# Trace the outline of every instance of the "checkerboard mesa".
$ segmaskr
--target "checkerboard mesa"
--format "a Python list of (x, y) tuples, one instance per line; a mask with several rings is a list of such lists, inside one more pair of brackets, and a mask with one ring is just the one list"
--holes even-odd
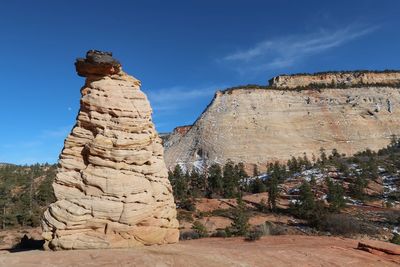
[(59, 250), (64, 249), (85, 249), (129, 247), (177, 242), (179, 237), (178, 224), (176, 217), (176, 209), (164, 161), (162, 145), (151, 118), (152, 110), (146, 96), (140, 89), (140, 81), (122, 71), (120, 62), (113, 58), (111, 53), (92, 50), (87, 52), (86, 59), (77, 59), (75, 64), (78, 75), (86, 77), (86, 81), (81, 90), (81, 104), (76, 123), (66, 140), (60, 156), (57, 175), (53, 185), (56, 201), (45, 211), (42, 222), (43, 236), (46, 240), (45, 249)]

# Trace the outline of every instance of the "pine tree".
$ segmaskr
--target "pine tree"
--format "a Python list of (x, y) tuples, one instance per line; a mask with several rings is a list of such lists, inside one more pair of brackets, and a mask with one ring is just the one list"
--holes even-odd
[(355, 180), (353, 184), (351, 184), (349, 188), (351, 193), (353, 197), (360, 200), (364, 200), (365, 198), (365, 188), (367, 184), (367, 182), (365, 178), (361, 175), (357, 175)]
[(234, 234), (238, 236), (242, 236), (246, 235), (248, 231), (250, 226), (248, 220), (249, 222), (249, 218), (247, 214), (246, 215), (245, 205), (240, 195), (237, 199), (237, 206), (234, 211), (232, 219), (231, 229)]
[(253, 170), (253, 177), (258, 177), (259, 175), (259, 173), (257, 165), (255, 163)]
[(316, 207), (316, 203), (314, 195), (308, 182), (304, 181), (302, 185), (300, 187), (299, 197), (299, 201), (297, 205), (296, 205), (298, 216), (305, 219), (311, 219), (313, 215), (313, 213)]
[(241, 191), (248, 192), (249, 190), (249, 181), (248, 179), (249, 177), (246, 172), (244, 168), (244, 164), (241, 162), (236, 165), (235, 166), (235, 171), (239, 182), (240, 188)]
[(326, 164), (328, 159), (327, 160), (327, 156), (324, 148), (320, 148), (320, 158), (319, 160), (321, 165), (325, 165)]
[(213, 194), (222, 195), (223, 191), (224, 184), (223, 181), (222, 172), (221, 168), (219, 164), (214, 164), (210, 166), (208, 173), (208, 195), (210, 196)]
[(178, 202), (183, 200), (186, 199), (188, 190), (188, 175), (183, 173), (182, 169), (179, 165), (175, 165), (174, 171), (169, 173), (169, 177), (173, 189), (173, 193), (176, 200)]
[(317, 183), (314, 175), (311, 175), (310, 184), (311, 187), (315, 187)]
[(225, 198), (231, 198), (235, 196), (238, 192), (238, 180), (239, 182), (238, 176), (233, 163), (232, 161), (228, 160), (223, 169), (223, 179), (224, 189), (223, 193)]
[(307, 169), (307, 170), (312, 168), (312, 164), (310, 160), (308, 158), (306, 153), (304, 153), (303, 158), (304, 168)]
[(270, 210), (272, 211), (276, 211), (276, 202), (279, 195), (278, 180), (279, 179), (275, 176), (273, 176), (268, 180), (267, 184), (268, 192), (268, 205)]
[(205, 190), (205, 181), (204, 177), (200, 174), (194, 169), (190, 174), (190, 179), (189, 177), (190, 185), (190, 190), (193, 197), (199, 197), (203, 195)]
[(257, 177), (252, 180), (250, 184), (250, 192), (254, 194), (259, 193), (266, 192), (267, 188), (263, 181), (259, 178)]
[(344, 208), (346, 203), (344, 197), (344, 191), (343, 187), (340, 183), (334, 182), (330, 179), (328, 177), (327, 182), (328, 189), (327, 200), (331, 206), (329, 207), (331, 211), (337, 212)]
[(273, 164), (271, 163), (268, 167), (268, 168), (267, 172), (269, 177), (275, 177), (278, 181), (280, 183), (284, 181), (287, 177), (286, 166), (284, 165), (279, 164), (279, 162), (277, 161)]
[(331, 150), (333, 151), (332, 152), (330, 156), (329, 157), (330, 160), (336, 160), (341, 158), (341, 156), (337, 149), (335, 148)]
[(292, 174), (296, 173), (300, 171), (299, 163), (297, 159), (293, 156), (292, 156), (291, 160), (289, 160), (287, 164), (289, 169), (289, 172)]

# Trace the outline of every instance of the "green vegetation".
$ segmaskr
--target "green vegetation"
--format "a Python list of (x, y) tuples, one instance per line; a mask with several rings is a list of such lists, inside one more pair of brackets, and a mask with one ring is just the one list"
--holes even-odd
[(199, 197), (220, 198), (234, 198), (242, 194), (242, 192), (247, 190), (247, 186), (243, 183), (248, 177), (244, 169), (243, 163), (235, 164), (229, 160), (222, 168), (219, 164), (214, 164), (212, 165), (202, 173), (195, 170), (188, 172), (183, 172), (180, 166), (176, 164), (174, 171), (169, 173), (169, 178), (172, 186), (175, 199), (179, 207), (188, 209), (188, 205), (192, 209), (193, 198)]
[(0, 166), (0, 216), (1, 228), (4, 229), (20, 226), (38, 226), (44, 210), (47, 206), (55, 200), (53, 189), (51, 185), (55, 177), (56, 169), (56, 165), (42, 164), (36, 164), (28, 166), (6, 165)]
[(391, 240), (390, 241), (390, 242), (395, 244), (400, 245), (400, 235), (396, 233), (395, 233)]
[(331, 211), (335, 212), (339, 212), (341, 209), (345, 207), (346, 203), (344, 197), (344, 192), (343, 185), (338, 182), (334, 182), (330, 179), (328, 177), (327, 182), (328, 189), (327, 200), (330, 205), (329, 207)]
[[(257, 167), (253, 167), (253, 177), (249, 178), (245, 172), (243, 163), (236, 164), (228, 160), (225, 165), (214, 164), (200, 173), (196, 169), (186, 173), (178, 166), (169, 175), (178, 206), (189, 210), (193, 208), (193, 199), (197, 197), (220, 198), (235, 198), (243, 194), (269, 192), (265, 205), (270, 211), (277, 212), (277, 200), (280, 194), (281, 185), (286, 179), (298, 175), (303, 171), (312, 169), (318, 172), (327, 174), (332, 168), (340, 177), (326, 179), (324, 184), (318, 183), (312, 174), (309, 182), (302, 185), (299, 189), (301, 193), (299, 201), (291, 208), (297, 210), (296, 214), (300, 217), (307, 218), (323, 205), (313, 198), (315, 193), (311, 188), (319, 188), (320, 192), (325, 185), (329, 212), (340, 212), (346, 205), (346, 197), (350, 197), (356, 200), (365, 201), (367, 197), (365, 190), (369, 182), (378, 179), (378, 166), (384, 169), (389, 173), (395, 174), (400, 167), (400, 142), (394, 135), (389, 146), (376, 152), (367, 149), (350, 157), (340, 153), (337, 149), (333, 149), (329, 154), (321, 148), (319, 157), (313, 156), (311, 162), (305, 153), (302, 157), (293, 157), (284, 164), (277, 162), (268, 164), (265, 178), (260, 177)], [(388, 196), (391, 202), (400, 200), (400, 193), (392, 192)], [(343, 184), (344, 180), (349, 184), (345, 191)]]
[(197, 221), (195, 221), (192, 226), (192, 230), (193, 230), (198, 234), (199, 238), (209, 237), (208, 236), (208, 232), (206, 228), (201, 222)]
[(255, 241), (260, 239), (263, 235), (263, 231), (261, 229), (257, 228), (251, 230), (246, 234), (245, 239), (247, 241)]
[[(277, 229), (278, 234), (285, 233), (285, 229), (278, 225), (271, 227), (250, 227), (248, 222), (250, 214), (257, 212), (265, 213), (270, 212), (281, 214), (289, 214), (305, 221), (312, 231), (322, 231), (337, 235), (350, 236), (356, 234), (376, 235), (383, 225), (390, 227), (397, 227), (400, 217), (398, 213), (391, 214), (390, 210), (381, 213), (383, 218), (389, 218), (385, 223), (370, 221), (362, 214), (351, 214), (342, 213), (348, 202), (360, 204), (364, 201), (381, 200), (382, 194), (371, 194), (371, 189), (369, 184), (374, 182), (381, 183), (380, 176), (384, 175), (396, 177), (400, 168), (400, 142), (394, 135), (391, 142), (387, 147), (375, 152), (368, 149), (349, 157), (335, 149), (328, 151), (321, 148), (318, 156), (312, 155), (312, 161), (305, 154), (301, 157), (293, 157), (285, 164), (277, 162), (268, 164), (266, 173), (260, 174), (256, 165), (252, 171), (252, 178), (246, 175), (243, 164), (234, 164), (231, 160), (222, 165), (214, 164), (200, 173), (194, 173), (186, 174), (181, 171), (175, 172), (176, 179), (171, 172), (170, 177), (174, 188), (181, 177), (186, 177), (183, 193), (176, 194), (178, 207), (185, 208), (185, 199), (193, 199), (197, 197), (220, 198), (238, 198), (238, 203), (237, 207), (203, 213), (195, 213), (194, 217), (211, 216), (222, 216), (232, 219), (232, 225), (212, 235), (226, 237), (233, 236), (244, 236), (249, 242), (259, 239), (262, 235), (271, 234)], [(249, 194), (267, 192), (267, 196), (251, 208), (245, 205), (242, 196)], [(290, 197), (290, 208), (286, 210), (279, 207), (278, 200), (283, 191)], [(400, 194), (396, 191), (385, 193), (386, 202), (388, 207), (396, 201), (400, 201)], [(288, 178), (292, 181), (303, 181), (300, 186), (288, 190), (283, 184)], [(197, 225), (192, 229), (199, 229), (191, 235), (200, 237), (201, 226)], [(399, 238), (396, 234), (391, 242), (398, 242)]]
[(245, 205), (240, 196), (237, 200), (237, 206), (234, 211), (232, 219), (232, 223), (230, 229), (229, 229), (232, 234), (236, 236), (244, 236), (248, 233), (250, 225), (249, 224), (249, 217), (247, 213)]

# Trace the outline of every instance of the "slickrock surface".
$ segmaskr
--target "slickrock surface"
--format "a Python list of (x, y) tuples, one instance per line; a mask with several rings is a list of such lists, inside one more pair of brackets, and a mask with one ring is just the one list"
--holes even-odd
[[(187, 132), (175, 131), (164, 142), (167, 168), (172, 168), (177, 164), (201, 167), (206, 160), (209, 165), (215, 162), (223, 164), (229, 159), (235, 162), (243, 162), (249, 165), (256, 164), (265, 169), (266, 163), (277, 160), (285, 161), (292, 156), (303, 156), (304, 151), (311, 160), (312, 154), (318, 156), (321, 146), (329, 152), (335, 147), (341, 153), (350, 155), (367, 148), (374, 150), (382, 148), (389, 144), (391, 135), (400, 135), (400, 88), (390, 84), (400, 77), (400, 73), (371, 73), (370, 76), (378, 75), (375, 85), (354, 84), (349, 88), (328, 88), (318, 89), (305, 87), (301, 90), (294, 90), (278, 86), (288, 86), (293, 83), (300, 85), (307, 85), (309, 81), (303, 83), (298, 80), (304, 76), (293, 76), (293, 81), (277, 82), (275, 88), (260, 89), (252, 88), (235, 89), (217, 93), (211, 103)], [(306, 79), (320, 79), (307, 74)]]
[(371, 240), (362, 240), (364, 241), (360, 241), (358, 245), (358, 249), (364, 250), (369, 252), (374, 253), (374, 251), (382, 252), (387, 254), (400, 256), (400, 246), (395, 244), (389, 243), (385, 243), (377, 241)]
[(111, 53), (95, 51), (88, 51), (86, 59), (78, 59), (75, 65), (79, 75), (86, 77), (86, 82), (81, 91), (81, 105), (76, 124), (67, 138), (59, 160), (59, 169), (53, 186), (57, 201), (51, 205), (45, 213), (42, 223), (43, 235), (46, 241), (45, 247), (56, 250), (69, 249), (117, 248), (177, 242), (179, 236), (175, 205), (163, 157), (163, 147), (151, 119), (152, 110), (146, 96), (140, 89), (140, 81), (122, 71), (120, 63), (112, 57)]
[(197, 266), (214, 266), (218, 267), (229, 266), (277, 266), (281, 267), (288, 266), (298, 267), (307, 266), (375, 266), (379, 267), (390, 266), (400, 266), (400, 256), (390, 255), (376, 255), (357, 249), (357, 240), (328, 237), (288, 236), (269, 236), (255, 242), (247, 242), (240, 238), (219, 239), (213, 238), (185, 241), (170, 245), (145, 247), (130, 250), (126, 249), (105, 250), (65, 251), (48, 252), (38, 251), (33, 251), (14, 253), (0, 254), (0, 266), (29, 267), (96, 266), (174, 266), (178, 267)]

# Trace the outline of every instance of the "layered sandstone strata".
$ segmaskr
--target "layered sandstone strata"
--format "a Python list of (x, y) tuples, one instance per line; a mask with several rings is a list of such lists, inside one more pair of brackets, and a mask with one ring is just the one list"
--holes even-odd
[(316, 87), (320, 86), (329, 87), (333, 87), (346, 86), (350, 87), (355, 86), (359, 87), (365, 85), (381, 85), (396, 86), (400, 85), (400, 72), (398, 71), (371, 72), (367, 71), (353, 72), (349, 71), (347, 72), (331, 72), (311, 74), (282, 75), (277, 76), (269, 80), (269, 86), (276, 88), (294, 88), (312, 86)]
[(151, 119), (152, 110), (145, 95), (140, 89), (140, 81), (122, 71), (121, 64), (108, 53), (96, 51), (89, 51), (85, 59), (78, 59), (75, 65), (79, 75), (86, 77), (86, 82), (81, 91), (81, 105), (76, 124), (67, 138), (59, 160), (59, 168), (53, 187), (57, 201), (45, 211), (42, 223), (43, 235), (46, 241), (45, 248), (56, 249), (82, 249), (126, 247), (177, 242), (179, 236), (175, 205), (163, 157), (163, 147)]
[[(316, 88), (308, 85), (322, 78), (311, 75), (294, 76), (283, 83), (282, 79), (274, 79), (276, 88), (266, 87), (266, 89), (246, 88), (217, 92), (212, 102), (187, 132), (173, 132), (164, 143), (167, 168), (173, 168), (177, 163), (190, 168), (217, 163), (223, 164), (229, 159), (235, 162), (243, 162), (249, 165), (258, 165), (260, 169), (265, 169), (266, 164), (275, 160), (286, 161), (292, 156), (302, 156), (305, 152), (311, 160), (312, 154), (318, 156), (321, 146), (329, 151), (335, 147), (341, 153), (350, 155), (367, 148), (377, 150), (389, 144), (392, 135), (400, 135), (400, 89), (396, 84), (398, 73), (388, 73), (352, 74), (361, 77), (381, 77), (375, 79), (375, 85), (355, 84), (348, 88)], [(293, 87), (306, 86), (301, 90), (291, 90), (287, 88), (293, 85)], [(333, 78), (339, 81), (343, 75), (339, 73), (337, 77), (331, 76), (326, 80)], [(308, 81), (298, 80), (306, 77)]]

